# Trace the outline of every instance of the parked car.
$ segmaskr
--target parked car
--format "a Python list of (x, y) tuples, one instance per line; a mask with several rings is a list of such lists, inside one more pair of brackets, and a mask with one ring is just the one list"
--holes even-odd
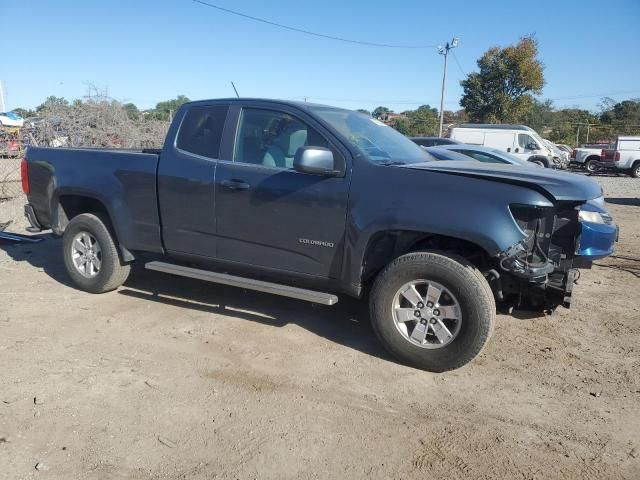
[(24, 208), (33, 232), (49, 229), (61, 236), (64, 266), (75, 287), (97, 294), (118, 288), (127, 278), (133, 261), (144, 262), (147, 269), (331, 305), (342, 295), (368, 299), (373, 327), (383, 346), (407, 364), (434, 371), (452, 370), (469, 362), (482, 350), (493, 330), (497, 300), (502, 306), (548, 312), (560, 305), (569, 306), (578, 268), (589, 268), (592, 260), (612, 254), (618, 231), (604, 207), (601, 187), (587, 177), (538, 169), (522, 169), (470, 161), (430, 161), (430, 155), (399, 132), (366, 115), (342, 109), (306, 103), (238, 98), (185, 103), (176, 113), (162, 150), (132, 150), (29, 147), (21, 166), (22, 182), (29, 203)]
[(570, 163), (582, 167), (587, 171), (591, 173), (595, 172), (600, 168), (601, 154), (602, 150), (612, 147), (610, 144), (586, 144), (573, 150)]
[(620, 136), (611, 148), (601, 150), (601, 167), (612, 168), (616, 170), (625, 172), (635, 178), (640, 178), (640, 136)]
[(14, 112), (5, 112), (0, 114), (0, 126), (11, 127), (22, 127), (24, 123), (23, 118), (18, 114)]
[(556, 147), (564, 151), (570, 156), (573, 150), (570, 146), (563, 144), (555, 144)]
[(439, 137), (409, 137), (413, 142), (421, 146), (425, 147), (429, 147), (441, 145), (459, 144), (460, 142), (449, 138)]
[(547, 139), (542, 139), (547, 149), (550, 153), (549, 155), (553, 160), (555, 168), (566, 168), (569, 166), (570, 158), (570, 154), (561, 149), (557, 147), (554, 143)]
[(450, 137), (467, 144), (480, 145), (499, 149), (516, 156), (526, 161), (534, 161), (548, 167), (554, 167), (553, 154), (547, 147), (544, 140), (532, 129), (523, 125), (475, 124), (463, 124), (450, 129)]
[(440, 145), (442, 146), (426, 147), (420, 147), (422, 148), (437, 161), (450, 161), (454, 160), (459, 161), (469, 161), (469, 158), (455, 151), (443, 148), (441, 147), (448, 147), (448, 145)]
[(432, 147), (425, 149), (431, 153), (435, 148), (445, 151), (454, 152), (484, 163), (508, 164), (512, 165), (530, 167), (544, 167), (540, 164), (523, 160), (501, 150), (484, 146), (460, 144), (458, 145), (448, 145), (437, 147)]

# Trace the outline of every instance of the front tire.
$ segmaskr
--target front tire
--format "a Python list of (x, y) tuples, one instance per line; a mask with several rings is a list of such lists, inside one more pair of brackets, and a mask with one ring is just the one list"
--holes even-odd
[(534, 164), (544, 168), (546, 167), (544, 162), (540, 160), (531, 160), (530, 162)]
[(443, 372), (461, 367), (476, 357), (488, 342), (494, 327), (496, 310), (495, 302), (490, 287), (480, 272), (463, 258), (442, 252), (413, 252), (397, 258), (378, 275), (371, 292), (370, 311), (374, 331), (387, 350), (404, 363), (433, 372)]
[(75, 286), (82, 290), (92, 293), (104, 293), (115, 289), (125, 282), (130, 272), (130, 265), (123, 262), (119, 254), (114, 235), (111, 230), (109, 221), (102, 214), (86, 213), (75, 216), (69, 223), (64, 232), (63, 239), (63, 250), (65, 267)]

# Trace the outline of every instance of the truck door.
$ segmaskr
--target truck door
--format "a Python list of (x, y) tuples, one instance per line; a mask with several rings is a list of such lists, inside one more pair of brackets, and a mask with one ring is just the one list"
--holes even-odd
[(541, 151), (542, 147), (532, 136), (526, 133), (517, 133), (517, 142), (514, 150), (512, 153), (516, 156), (526, 161), (533, 155), (540, 154), (545, 156), (545, 152)]
[(175, 123), (167, 137), (176, 139), (175, 144), (166, 144), (161, 154), (158, 170), (158, 193), (163, 242), (167, 251), (205, 257), (216, 257), (216, 232), (214, 196), (215, 192), (214, 181), (216, 164), (219, 154), (222, 135), (228, 110), (228, 105), (214, 104), (193, 104), (183, 114), (182, 119), (176, 118)]
[[(219, 161), (216, 174), (216, 199), (218, 260), (327, 278), (336, 277), (340, 272), (345, 230), (350, 173), (345, 166), (345, 156), (331, 139), (330, 135), (315, 120), (284, 106), (277, 110), (269, 108), (237, 107), (237, 130), (230, 161)], [(334, 156), (342, 165), (343, 176), (331, 177), (303, 173), (293, 170), (293, 159), (297, 150), (304, 146), (320, 146), (332, 149)]]

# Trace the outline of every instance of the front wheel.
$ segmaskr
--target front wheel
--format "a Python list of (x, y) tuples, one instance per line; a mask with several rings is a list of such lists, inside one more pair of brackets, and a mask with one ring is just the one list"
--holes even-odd
[(441, 252), (413, 252), (397, 258), (379, 274), (373, 286), (370, 302), (371, 319), (375, 332), (383, 344), (395, 357), (408, 364), (428, 371), (441, 372), (461, 367), (476, 357), (487, 343), (494, 327), (496, 310), (494, 298), (488, 283), (477, 269), (463, 258)]
[(126, 281), (130, 271), (130, 265), (124, 263), (120, 257), (108, 220), (100, 214), (85, 213), (76, 216), (69, 223), (64, 232), (63, 239), (63, 250), (65, 267), (74, 284), (81, 289), (93, 293), (102, 293), (113, 290)]
[(539, 160), (531, 160), (530, 162), (540, 167), (545, 167), (545, 163), (543, 161)]

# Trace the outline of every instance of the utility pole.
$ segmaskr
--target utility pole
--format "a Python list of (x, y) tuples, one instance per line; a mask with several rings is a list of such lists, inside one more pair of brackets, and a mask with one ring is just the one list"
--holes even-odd
[(3, 87), (1, 79), (0, 81), (0, 112), (5, 112), (5, 107), (6, 109), (5, 103)]
[(438, 53), (444, 56), (444, 67), (442, 85), (441, 93), (440, 112), (440, 118), (438, 136), (442, 138), (442, 134), (444, 115), (444, 107), (445, 91), (447, 70), (448, 58), (449, 51), (454, 48), (458, 47), (458, 38), (454, 36), (450, 43), (448, 41), (444, 47), (440, 46), (438, 48)]

